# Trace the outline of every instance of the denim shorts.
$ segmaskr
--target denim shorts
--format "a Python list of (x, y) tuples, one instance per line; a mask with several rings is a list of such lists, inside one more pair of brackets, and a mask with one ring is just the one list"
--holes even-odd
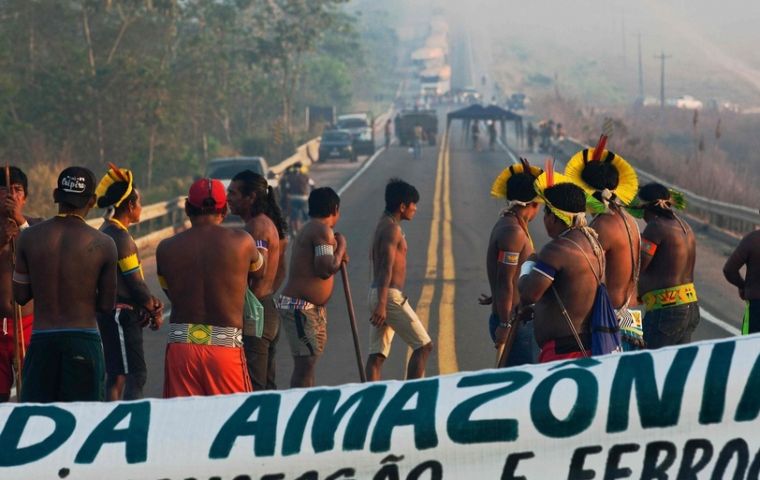
[(700, 320), (699, 304), (695, 302), (684, 305), (654, 310), (647, 312), (643, 320), (643, 330), (644, 340), (648, 349), (655, 349), (672, 345), (680, 345), (690, 343), (692, 335)]

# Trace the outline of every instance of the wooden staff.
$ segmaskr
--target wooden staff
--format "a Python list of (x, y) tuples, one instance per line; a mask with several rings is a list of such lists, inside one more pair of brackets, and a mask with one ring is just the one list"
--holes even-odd
[(512, 349), (518, 328), (519, 328), (518, 324), (519, 320), (514, 319), (509, 327), (508, 326), (507, 335), (505, 341), (503, 345), (499, 347), (499, 351), (497, 357), (497, 361), (496, 368), (503, 368), (506, 364)]
[(359, 343), (358, 330), (352, 299), (346, 266), (344, 262), (341, 265), (341, 274), (350, 322), (355, 350), (357, 365), (359, 372), (360, 379), (362, 383), (366, 382), (366, 373), (363, 364), (363, 359)]
[[(14, 299), (12, 302), (14, 313), (14, 355), (13, 362), (14, 364), (17, 399), (21, 397), (22, 381), (22, 371), (25, 354), (25, 349), (24, 332), (22, 322), (21, 307)], [(5, 169), (5, 175), (7, 195), (11, 195), (10, 165), (6, 162)], [(16, 248), (15, 237), (11, 241), (11, 260), (12, 272), (15, 272), (15, 260)]]

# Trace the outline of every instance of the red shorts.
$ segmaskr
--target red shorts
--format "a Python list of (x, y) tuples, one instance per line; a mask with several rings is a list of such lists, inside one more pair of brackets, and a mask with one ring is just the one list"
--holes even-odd
[[(9, 395), (14, 380), (13, 367), (15, 337), (14, 332), (15, 323), (13, 318), (1, 319), (4, 324), (5, 330), (0, 330), (0, 396)], [(25, 350), (28, 350), (30, 340), (31, 340), (33, 321), (33, 313), (22, 318), (22, 323), (24, 335)]]
[[(584, 352), (580, 351), (577, 345), (575, 346), (574, 351), (566, 351), (560, 350), (560, 352), (557, 351), (557, 344), (555, 340), (550, 340), (542, 345), (539, 355), (538, 363), (544, 363), (562, 360), (584, 358)], [(591, 357), (591, 351), (587, 349), (585, 356)]]
[(191, 396), (204, 396), (229, 394), (253, 391), (247, 368), (244, 352), (242, 348), (211, 345), (201, 345), (185, 343), (169, 343), (166, 350), (163, 398)]

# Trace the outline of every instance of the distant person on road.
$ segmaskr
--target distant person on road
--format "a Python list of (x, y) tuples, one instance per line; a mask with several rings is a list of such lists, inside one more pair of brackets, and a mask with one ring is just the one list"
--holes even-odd
[(530, 153), (534, 153), (535, 140), (537, 133), (537, 131), (532, 122), (529, 122), (527, 130), (528, 150)]
[(590, 225), (598, 234), (606, 259), (606, 286), (618, 319), (624, 350), (634, 350), (643, 348), (643, 336), (641, 318), (638, 311), (633, 314), (628, 307), (635, 304), (640, 265), (640, 233), (636, 221), (625, 209), (634, 199), (638, 190), (638, 179), (635, 170), (621, 157), (607, 150), (600, 154), (601, 160), (593, 161), (595, 149), (583, 149), (574, 155), (567, 164), (565, 172), (569, 179), (583, 188), (591, 197), (587, 204), (594, 217)]
[[(28, 181), (24, 171), (12, 165), (9, 169), (10, 177), (10, 191), (7, 187), (5, 169), (0, 168), (0, 300), (2, 320), (2, 330), (0, 334), (0, 403), (8, 401), (14, 380), (15, 320), (12, 279), (14, 262), (12, 244), (21, 231), (42, 220), (24, 215), (24, 209), (28, 193)], [(31, 301), (21, 308), (21, 321), (25, 350), (28, 350), (33, 328), (33, 302)]]
[(384, 126), (384, 133), (385, 149), (389, 148), (390, 145), (392, 140), (391, 119), (389, 118), (386, 122)]
[(243, 340), (249, 374), (255, 391), (276, 389), (275, 374), (275, 361), (276, 345), (279, 337), (280, 323), (273, 296), (275, 280), (283, 262), (287, 246), (287, 223), (283, 217), (275, 197), (274, 191), (263, 176), (250, 170), (246, 170), (235, 175), (228, 188), (228, 201), (232, 213), (240, 216), (246, 225), (246, 229), (254, 239), (259, 252), (266, 257), (266, 269), (263, 277), (250, 280), (251, 290), (264, 307), (264, 323), (262, 336), (258, 337), (251, 332), (244, 332)]
[[(742, 325), (742, 336), (760, 332), (760, 229), (744, 236), (724, 265), (723, 272), (727, 281), (737, 287), (739, 296), (745, 303), (745, 310)], [(746, 265), (746, 270), (743, 277), (740, 271)]]
[(539, 168), (530, 166), (526, 160), (521, 159), (521, 163), (508, 167), (494, 180), (490, 195), (506, 200), (506, 204), (492, 230), (489, 238), (486, 259), (486, 265), (491, 295), (481, 296), (480, 304), (492, 306), (488, 324), (488, 331), (497, 349), (505, 345), (510, 327), (516, 329), (512, 335), (513, 341), (504, 366), (514, 366), (535, 363), (538, 355), (538, 348), (534, 336), (534, 325), (529, 315), (513, 323), (512, 312), (519, 302), (519, 296), (517, 288), (518, 274), (522, 265), (535, 253), (533, 242), (527, 226), (537, 215), (540, 203), (533, 186), (535, 179), (543, 172)]
[(156, 251), (157, 274), (162, 287), (171, 301), (172, 307), (164, 373), (164, 398), (229, 394), (253, 391), (242, 346), (244, 304), (249, 278), (261, 278), (265, 272), (265, 257), (257, 250), (254, 239), (245, 231), (223, 227), (221, 224), (227, 212), (227, 200), (223, 184), (217, 180), (202, 178), (191, 185), (184, 209), (191, 222), (191, 228), (161, 242)]
[(313, 182), (307, 173), (304, 172), (304, 167), (301, 162), (297, 162), (286, 170), (281, 182), (281, 188), (284, 195), (284, 203), (287, 207), (289, 222), (289, 229), (293, 237), (300, 229), (302, 224), (308, 220), (307, 208), (308, 196), (313, 186)]
[(422, 152), (422, 144), (425, 137), (425, 133), (423, 128), (419, 123), (414, 126), (413, 132), (413, 158), (417, 159), (421, 158)]
[(638, 290), (646, 309), (643, 325), (644, 340), (647, 348), (655, 349), (671, 345), (688, 344), (700, 320), (700, 314), (697, 295), (693, 282), (696, 253), (696, 242), (693, 230), (672, 210), (684, 208), (683, 195), (657, 183), (651, 183), (641, 187), (630, 212), (643, 217), (647, 224), (641, 236), (641, 273)]
[(591, 320), (597, 287), (604, 275), (604, 254), (593, 230), (585, 225), (586, 195), (581, 188), (557, 174), (549, 174), (545, 172), (537, 179), (535, 187), (545, 203), (544, 216), (544, 226), (552, 239), (540, 252), (536, 258), (523, 264), (518, 282), (520, 301), (517, 311), (518, 316), (530, 305), (534, 304), (534, 321), (535, 339), (540, 346), (539, 363), (591, 356)]
[(24, 230), (18, 238), (16, 266), (13, 276), (14, 299), (22, 306), (34, 298), (34, 323), (33, 332), (23, 369), (23, 384), (20, 401), (38, 403), (81, 401), (102, 401), (104, 397), (104, 356), (96, 319), (96, 313), (108, 314), (114, 310), (117, 286), (117, 249), (111, 237), (89, 226), (84, 218), (96, 202), (94, 174), (86, 168), (73, 166), (65, 169), (59, 175), (54, 195), (59, 213), (54, 217)]
[(371, 313), (370, 345), (366, 368), (367, 379), (371, 381), (380, 380), (382, 365), (389, 355), (394, 334), (398, 333), (404, 341), (413, 351), (407, 366), (406, 379), (424, 378), (427, 359), (433, 347), (430, 337), (409, 303), (408, 298), (403, 292), (407, 270), (407, 243), (401, 225), (401, 221), (410, 221), (414, 218), (419, 200), (419, 194), (415, 187), (399, 179), (390, 179), (385, 190), (385, 210), (376, 227), (372, 243), (371, 258), (373, 274), (373, 282), (370, 288), (368, 302)]
[(490, 151), (494, 151), (497, 138), (497, 131), (496, 124), (493, 120), (488, 124), (489, 146)]
[(113, 311), (96, 315), (102, 340), (106, 369), (106, 399), (112, 401), (123, 400), (134, 400), (143, 398), (143, 389), (147, 379), (147, 370), (143, 346), (143, 328), (148, 325), (155, 331), (162, 325), (163, 303), (152, 294), (145, 282), (138, 249), (127, 228), (132, 224), (139, 223), (142, 210), (141, 196), (134, 185), (132, 171), (125, 169), (109, 170), (96, 187), (97, 207), (108, 209), (105, 221), (99, 230), (113, 239), (117, 250), (118, 266), (116, 304)]
[(480, 137), (480, 122), (476, 120), (472, 123), (471, 132), (471, 138), (473, 149), (477, 152), (481, 152), (480, 141), (479, 143)]
[(340, 198), (330, 187), (313, 189), (309, 197), (309, 211), (310, 221), (305, 224), (294, 240), (291, 255), (288, 279), (277, 304), (283, 328), (288, 338), (294, 360), (294, 368), (290, 383), (291, 387), (314, 387), (316, 362), (324, 351), (327, 338), (327, 328), (326, 305), (333, 292), (334, 274), (340, 270), (342, 264), (348, 262), (345, 237), (333, 231), (340, 217)]

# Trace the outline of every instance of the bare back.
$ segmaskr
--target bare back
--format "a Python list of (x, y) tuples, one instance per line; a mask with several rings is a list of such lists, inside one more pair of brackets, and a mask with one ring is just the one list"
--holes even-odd
[[(541, 250), (538, 259), (557, 269), (553, 285), (557, 291), (578, 333), (588, 332), (588, 322), (593, 306), (597, 284), (595, 274), (601, 275), (599, 264), (588, 239), (578, 230), (572, 230), (564, 236), (568, 239), (559, 238), (552, 241)], [(539, 345), (553, 339), (571, 336), (572, 332), (550, 287), (535, 305), (535, 338)], [(574, 241), (581, 247), (593, 266), (593, 270), (581, 251), (567, 239)]]
[(109, 312), (115, 304), (117, 282), (116, 273), (116, 246), (110, 237), (89, 226), (79, 217), (53, 217), (22, 232), (18, 243), (17, 272), (28, 272), (34, 301), (35, 330), (66, 328), (97, 328), (96, 311)]
[(619, 309), (631, 298), (635, 296), (634, 261), (638, 262), (640, 251), (640, 243), (637, 226), (634, 219), (628, 214), (622, 210), (617, 211), (613, 210), (609, 213), (596, 216), (591, 225), (598, 234), (600, 243), (605, 253), (606, 262), (605, 281), (613, 307)]
[[(251, 289), (257, 298), (262, 298), (272, 294), (273, 292), (274, 281), (278, 271), (280, 259), (280, 243), (279, 234), (275, 225), (267, 215), (262, 213), (249, 220), (246, 225), (246, 229), (258, 243), (257, 246), (265, 255), (267, 260), (265, 266), (266, 270), (263, 277), (259, 279), (253, 279), (251, 282)], [(266, 244), (259, 246), (262, 241)]]
[(385, 280), (388, 271), (390, 271), (388, 288), (403, 290), (405, 284), (408, 246), (401, 227), (390, 216), (384, 215), (377, 224), (374, 236), (371, 253), (372, 257), (373, 279), (372, 285), (376, 287)]
[(642, 235), (643, 239), (655, 243), (657, 247), (650, 261), (642, 261), (642, 267), (646, 267), (641, 274), (639, 285), (639, 295), (655, 290), (672, 287), (693, 282), (696, 253), (696, 240), (693, 232), (688, 224), (677, 218), (672, 219), (659, 216), (648, 223)]
[(748, 300), (760, 300), (760, 229), (746, 235), (742, 240), (726, 262), (726, 269), (735, 271), (738, 276), (741, 267), (746, 265), (746, 270), (743, 281), (743, 289), (744, 297)]
[(337, 243), (331, 228), (317, 220), (311, 219), (302, 227), (292, 245), (291, 256), (289, 267), (289, 276), (282, 293), (287, 296), (304, 300), (316, 305), (326, 305), (332, 293), (334, 280), (334, 276), (320, 277), (317, 273), (315, 263), (315, 248), (320, 245), (330, 245), (335, 249)]
[(242, 328), (244, 297), (251, 263), (258, 257), (253, 239), (247, 232), (209, 224), (193, 227), (161, 242), (156, 252), (158, 274), (165, 278), (168, 295), (172, 303), (171, 323), (192, 323)]

